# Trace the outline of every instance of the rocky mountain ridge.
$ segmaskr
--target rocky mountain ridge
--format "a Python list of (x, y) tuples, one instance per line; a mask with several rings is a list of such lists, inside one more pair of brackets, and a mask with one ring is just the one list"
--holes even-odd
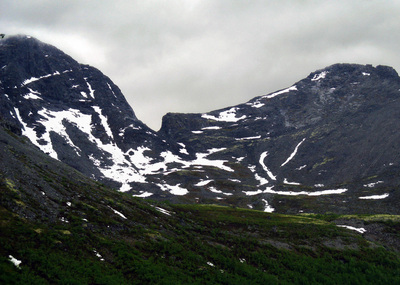
[(12, 123), (38, 147), (46, 153), (91, 177), (136, 196), (184, 202), (215, 203), (288, 213), (307, 212), (351, 212), (398, 213), (400, 160), (398, 143), (400, 78), (392, 67), (350, 64), (336, 64), (312, 73), (306, 78), (285, 89), (252, 99), (246, 103), (202, 114), (168, 114), (164, 116), (161, 129), (156, 133), (138, 120), (117, 86), (97, 69), (77, 62), (57, 49), (30, 37), (18, 36), (0, 40), (0, 113), (2, 118)]
[[(306, 78), (285, 89), (263, 96), (257, 97), (244, 104), (203, 114), (169, 114), (164, 117), (161, 133), (198, 151), (220, 146), (225, 147), (213, 156), (236, 164), (237, 169), (244, 166), (241, 171), (219, 176), (220, 180), (236, 179), (231, 187), (240, 190), (248, 196), (254, 196), (256, 202), (262, 199), (270, 201), (278, 198), (278, 209), (288, 196), (307, 196), (326, 209), (332, 210), (351, 207), (363, 211), (357, 206), (369, 199), (381, 199), (380, 204), (391, 195), (396, 201), (398, 194), (395, 190), (399, 182), (397, 179), (399, 154), (398, 140), (399, 116), (398, 107), (400, 90), (399, 77), (392, 67), (348, 64), (337, 64), (312, 73)], [(206, 183), (208, 177), (204, 176), (205, 187), (215, 187), (218, 179), (211, 179)], [(240, 173), (243, 177), (235, 176)], [(396, 211), (393, 203), (392, 210)]]

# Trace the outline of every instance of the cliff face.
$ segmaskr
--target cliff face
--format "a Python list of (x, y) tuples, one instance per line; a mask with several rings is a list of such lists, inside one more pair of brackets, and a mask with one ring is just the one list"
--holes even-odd
[(162, 127), (158, 133), (150, 129), (137, 118), (117, 86), (107, 77), (95, 68), (80, 64), (56, 48), (26, 36), (19, 36), (0, 40), (0, 115), (15, 132), (24, 134), (42, 151), (87, 175), (123, 191), (128, 191), (134, 195), (174, 201), (231, 204), (270, 211), (287, 212), (311, 211), (316, 212), (398, 212), (399, 193), (396, 189), (400, 182), (399, 110), (400, 79), (395, 70), (389, 67), (351, 64), (337, 64), (312, 73), (306, 78), (285, 89), (255, 98), (246, 103), (202, 114), (167, 114), (163, 119)]

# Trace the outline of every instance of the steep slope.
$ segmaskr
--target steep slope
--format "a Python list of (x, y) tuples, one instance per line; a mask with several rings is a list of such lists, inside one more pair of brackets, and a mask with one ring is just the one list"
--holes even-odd
[(400, 193), (396, 189), (399, 184), (400, 134), (400, 79), (395, 70), (390, 67), (348, 64), (337, 64), (312, 73), (306, 78), (285, 89), (253, 99), (247, 103), (204, 114), (166, 114), (159, 134), (186, 145), (189, 153), (193, 154), (214, 149), (213, 159), (223, 162), (215, 171), (201, 169), (187, 177), (185, 187), (190, 188), (192, 193), (201, 192), (200, 197), (205, 197), (204, 192), (223, 202), (259, 207), (264, 206), (266, 211), (290, 212), (305, 211), (364, 212), (399, 212), (398, 205)]
[(140, 158), (146, 150), (148, 161), (158, 161), (162, 151), (170, 150), (178, 152), (178, 146), (169, 145), (154, 132), (138, 120), (119, 89), (110, 79), (91, 66), (80, 64), (56, 48), (28, 36), (13, 36), (0, 41), (0, 113), (2, 118), (20, 126), (21, 132), (43, 151), (52, 157), (64, 162), (90, 177), (100, 180), (122, 191), (128, 191), (132, 188), (146, 189), (146, 184), (155, 194), (159, 188), (146, 182), (147, 161), (140, 163)]
[(399, 216), (290, 216), (229, 207), (159, 204), (132, 197), (103, 186), (62, 163), (42, 153), (25, 138), (13, 133), (16, 127), (0, 120), (0, 284), (207, 284), (234, 284), (329, 283), (352, 284), (357, 283), (396, 284), (400, 281), (399, 230)]

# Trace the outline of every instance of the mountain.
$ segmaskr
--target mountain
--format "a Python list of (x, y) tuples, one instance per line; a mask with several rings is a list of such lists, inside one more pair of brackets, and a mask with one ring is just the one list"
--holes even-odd
[(263, 201), (267, 210), (282, 212), (313, 211), (352, 212), (389, 212), (398, 213), (399, 192), (396, 188), (399, 184), (400, 132), (400, 110), (400, 78), (392, 67), (349, 64), (336, 64), (312, 73), (306, 78), (285, 89), (255, 98), (246, 103), (204, 114), (168, 114), (164, 117), (160, 134), (186, 145), (189, 153), (202, 153), (213, 150), (213, 159), (222, 163), (213, 172), (199, 169), (197, 173), (192, 173), (185, 186), (193, 191), (211, 191), (220, 199), (242, 205), (256, 206)]
[(161, 151), (172, 150), (178, 147), (169, 145), (137, 118), (118, 87), (98, 70), (90, 66), (80, 64), (56, 48), (29, 36), (13, 36), (0, 41), (0, 76), (1, 80), (0, 97), (0, 113), (2, 118), (18, 125), (23, 135), (27, 136), (40, 149), (52, 157), (64, 162), (90, 177), (94, 178), (123, 191), (130, 190), (132, 186), (144, 188), (138, 185), (145, 183), (151, 188), (144, 173), (137, 163), (137, 157), (146, 151), (147, 159), (159, 160)]
[(322, 284), (353, 284), (357, 283), (386, 284), (398, 284), (400, 274), (400, 217), (392, 215), (287, 215), (230, 207), (191, 204), (182, 205), (149, 201), (113, 190), (91, 179), (61, 162), (43, 153), (25, 137), (18, 134), (19, 126), (0, 119), (0, 284), (244, 284)]
[(164, 116), (161, 128), (157, 133), (138, 120), (119, 89), (111, 80), (95, 68), (80, 64), (58, 49), (27, 36), (16, 36), (0, 40), (0, 116), (30, 139), (38, 148), (52, 157), (105, 184), (136, 196), (180, 202), (230, 205), (283, 213), (313, 212), (399, 214), (399, 159), (400, 147), (398, 143), (400, 78), (392, 67), (350, 64), (336, 64), (312, 73), (306, 78), (285, 89), (255, 98), (246, 103), (202, 114), (168, 114)]
[[(398, 284), (400, 274), (400, 217), (388, 214), (398, 212), (396, 146), (398, 76), (392, 68), (352, 65), (336, 65), (315, 73), (287, 89), (256, 98), (244, 104), (204, 114), (169, 114), (164, 117), (161, 131), (154, 132), (139, 121), (119, 90), (108, 78), (92, 67), (79, 64), (59, 50), (30, 37), (17, 35), (0, 41), (0, 284), (337, 284)], [(231, 204), (227, 206), (162, 202), (159, 198), (179, 202)], [(241, 205), (261, 209), (260, 211), (236, 207)], [(265, 212), (274, 211), (297, 213), (292, 215)], [(133, 195), (155, 198), (151, 200), (137, 198)], [(363, 195), (373, 199), (359, 199)]]

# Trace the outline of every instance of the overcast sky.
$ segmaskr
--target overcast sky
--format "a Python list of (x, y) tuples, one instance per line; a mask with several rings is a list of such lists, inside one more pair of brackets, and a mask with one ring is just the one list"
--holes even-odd
[(119, 86), (139, 119), (155, 130), (161, 126), (161, 117), (168, 112), (205, 112), (246, 102), (254, 97), (288, 87), (315, 70), (340, 62), (390, 65), (400, 72), (400, 1), (337, 0), (333, 1), (293, 0), (247, 0), (140, 0), (136, 1), (120, 0), (0, 0), (0, 33), (30, 35), (59, 48), (80, 62), (91, 65), (99, 69)]

